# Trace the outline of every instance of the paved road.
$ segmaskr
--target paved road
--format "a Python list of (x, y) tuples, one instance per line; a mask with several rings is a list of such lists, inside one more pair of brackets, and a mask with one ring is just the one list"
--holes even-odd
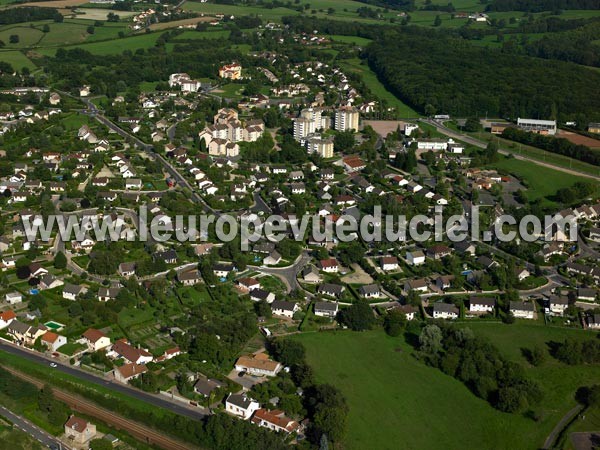
[[(147, 393), (124, 384), (101, 377), (71, 366), (63, 364), (58, 360), (49, 359), (39, 354), (8, 343), (4, 341), (0, 341), (0, 350), (13, 354), (44, 366), (47, 366), (49, 370), (56, 370), (86, 381), (132, 397), (140, 401), (145, 402), (157, 407), (163, 408), (177, 414), (198, 420), (200, 420), (210, 412), (202, 408), (184, 406), (180, 403), (172, 402), (163, 397), (153, 394)], [(52, 362), (56, 363), (58, 367), (51, 369), (48, 365)]]
[(311, 258), (309, 254), (305, 251), (298, 257), (292, 265), (284, 267), (248, 266), (250, 269), (258, 271), (265, 274), (276, 276), (282, 280), (286, 286), (288, 292), (295, 290), (300, 290), (302, 289), (297, 279), (298, 273), (310, 262)]
[(0, 415), (4, 417), (12, 423), (19, 429), (28, 434), (45, 446), (49, 447), (53, 445), (57, 448), (61, 447), (66, 448), (62, 442), (27, 420), (13, 413), (5, 407), (0, 406)]
[[(529, 161), (535, 164), (573, 175), (599, 180), (600, 180), (599, 176), (584, 173), (571, 169), (537, 160), (526, 156), (515, 154), (515, 150), (509, 150), (501, 147), (498, 152), (505, 155), (512, 154), (516, 159)], [(462, 134), (455, 131), (434, 120), (428, 119), (420, 119), (424, 122), (436, 127), (436, 130), (452, 138), (457, 139), (480, 148), (487, 148), (488, 143), (473, 138), (467, 135)]]
[(558, 436), (575, 415), (580, 413), (584, 409), (584, 405), (578, 404), (564, 415), (562, 419), (558, 423), (544, 442), (543, 449), (551, 449)]

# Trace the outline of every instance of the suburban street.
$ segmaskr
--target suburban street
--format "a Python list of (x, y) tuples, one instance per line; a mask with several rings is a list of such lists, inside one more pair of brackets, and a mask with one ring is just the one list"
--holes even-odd
[(0, 406), (0, 415), (2, 416), (15, 425), (15, 427), (28, 434), (43, 445), (47, 447), (55, 446), (55, 448), (63, 447), (61, 448), (66, 448), (62, 442), (56, 438), (27, 420), (15, 414), (3, 406)]
[[(209, 414), (209, 411), (204, 408), (194, 407), (188, 407), (179, 402), (171, 401), (165, 397), (147, 393), (124, 384), (98, 376), (69, 365), (62, 364), (59, 360), (47, 358), (39, 353), (27, 350), (0, 340), (0, 350), (10, 353), (44, 366), (47, 366), (49, 370), (53, 370), (60, 371), (85, 381), (129, 396), (157, 407), (163, 408), (177, 414), (199, 420)], [(51, 369), (49, 366), (52, 362), (56, 363), (58, 367)]]

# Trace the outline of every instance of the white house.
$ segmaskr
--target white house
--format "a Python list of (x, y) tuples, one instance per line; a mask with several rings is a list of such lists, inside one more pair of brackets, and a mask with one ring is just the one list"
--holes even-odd
[(511, 301), (509, 308), (511, 313), (517, 318), (530, 319), (534, 319), (535, 308), (533, 303), (529, 302)]
[(271, 310), (274, 315), (286, 317), (291, 319), (295, 313), (299, 310), (297, 303), (286, 301), (273, 301), (271, 305)]
[(495, 298), (478, 297), (472, 296), (469, 300), (469, 312), (482, 312), (489, 313), (493, 312), (495, 305)]
[(109, 347), (111, 344), (110, 338), (100, 331), (96, 329), (90, 328), (82, 336), (83, 340), (88, 347), (88, 350), (95, 352), (102, 349)]
[(59, 348), (67, 343), (67, 338), (50, 331), (48, 331), (40, 337), (41, 341), (50, 351), (54, 352), (58, 350)]
[(317, 316), (322, 317), (335, 318), (339, 310), (339, 306), (337, 302), (316, 302), (314, 306), (314, 314)]
[(549, 307), (551, 314), (556, 315), (562, 316), (569, 305), (568, 297), (564, 296), (551, 296), (549, 300)]
[(398, 269), (399, 267), (398, 259), (396, 257), (390, 256), (386, 256), (388, 257), (382, 257), (380, 262), (381, 266), (382, 271), (393, 271)]
[(248, 420), (260, 407), (259, 403), (244, 394), (232, 394), (230, 393), (226, 400), (225, 404), (227, 412), (244, 420)]
[(264, 352), (255, 354), (239, 357), (235, 364), (235, 371), (245, 371), (253, 375), (260, 376), (275, 376), (282, 369), (282, 365), (278, 362), (271, 360)]
[(406, 259), (408, 264), (418, 266), (416, 265), (421, 265), (425, 263), (425, 254), (420, 250), (416, 250), (414, 251), (410, 251), (406, 253)]
[(10, 292), (5, 295), (5, 299), (7, 303), (13, 305), (18, 303), (22, 303), (23, 297), (21, 293), (14, 291), (16, 292)]
[(433, 306), (433, 317), (436, 319), (454, 319), (458, 318), (459, 314), (459, 310), (456, 306), (452, 304), (442, 303), (435, 303)]

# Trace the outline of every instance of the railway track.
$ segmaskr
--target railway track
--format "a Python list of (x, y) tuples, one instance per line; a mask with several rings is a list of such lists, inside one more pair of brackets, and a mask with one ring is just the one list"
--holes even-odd
[[(93, 403), (78, 396), (53, 387), (54, 396), (59, 400), (65, 403), (74, 410), (96, 418), (113, 427), (120, 430), (124, 430), (137, 439), (149, 445), (155, 445), (167, 450), (199, 450), (199, 448), (190, 444), (184, 443), (131, 420), (123, 417), (111, 411), (100, 407)], [(34, 385), (39, 388), (43, 387), (45, 383), (36, 378), (30, 376), (10, 367), (2, 366), (3, 369), (20, 378)]]

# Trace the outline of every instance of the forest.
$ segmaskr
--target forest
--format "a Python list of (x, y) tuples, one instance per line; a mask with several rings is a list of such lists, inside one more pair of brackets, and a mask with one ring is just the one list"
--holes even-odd
[(4, 9), (0, 15), (0, 25), (10, 24), (50, 19), (61, 23), (64, 17), (59, 13), (57, 9), (53, 8), (27, 7), (20, 7), (16, 8)]
[(590, 70), (583, 70), (575, 64), (507, 54), (495, 49), (474, 47), (462, 40), (405, 30), (372, 43), (364, 54), (370, 67), (389, 90), (410, 106), (427, 114), (449, 114), (461, 116), (482, 115), (510, 118), (523, 117), (555, 117), (561, 120), (572, 120), (576, 117), (588, 121), (600, 120), (600, 97), (591, 95), (590, 87), (600, 85), (600, 74)]

